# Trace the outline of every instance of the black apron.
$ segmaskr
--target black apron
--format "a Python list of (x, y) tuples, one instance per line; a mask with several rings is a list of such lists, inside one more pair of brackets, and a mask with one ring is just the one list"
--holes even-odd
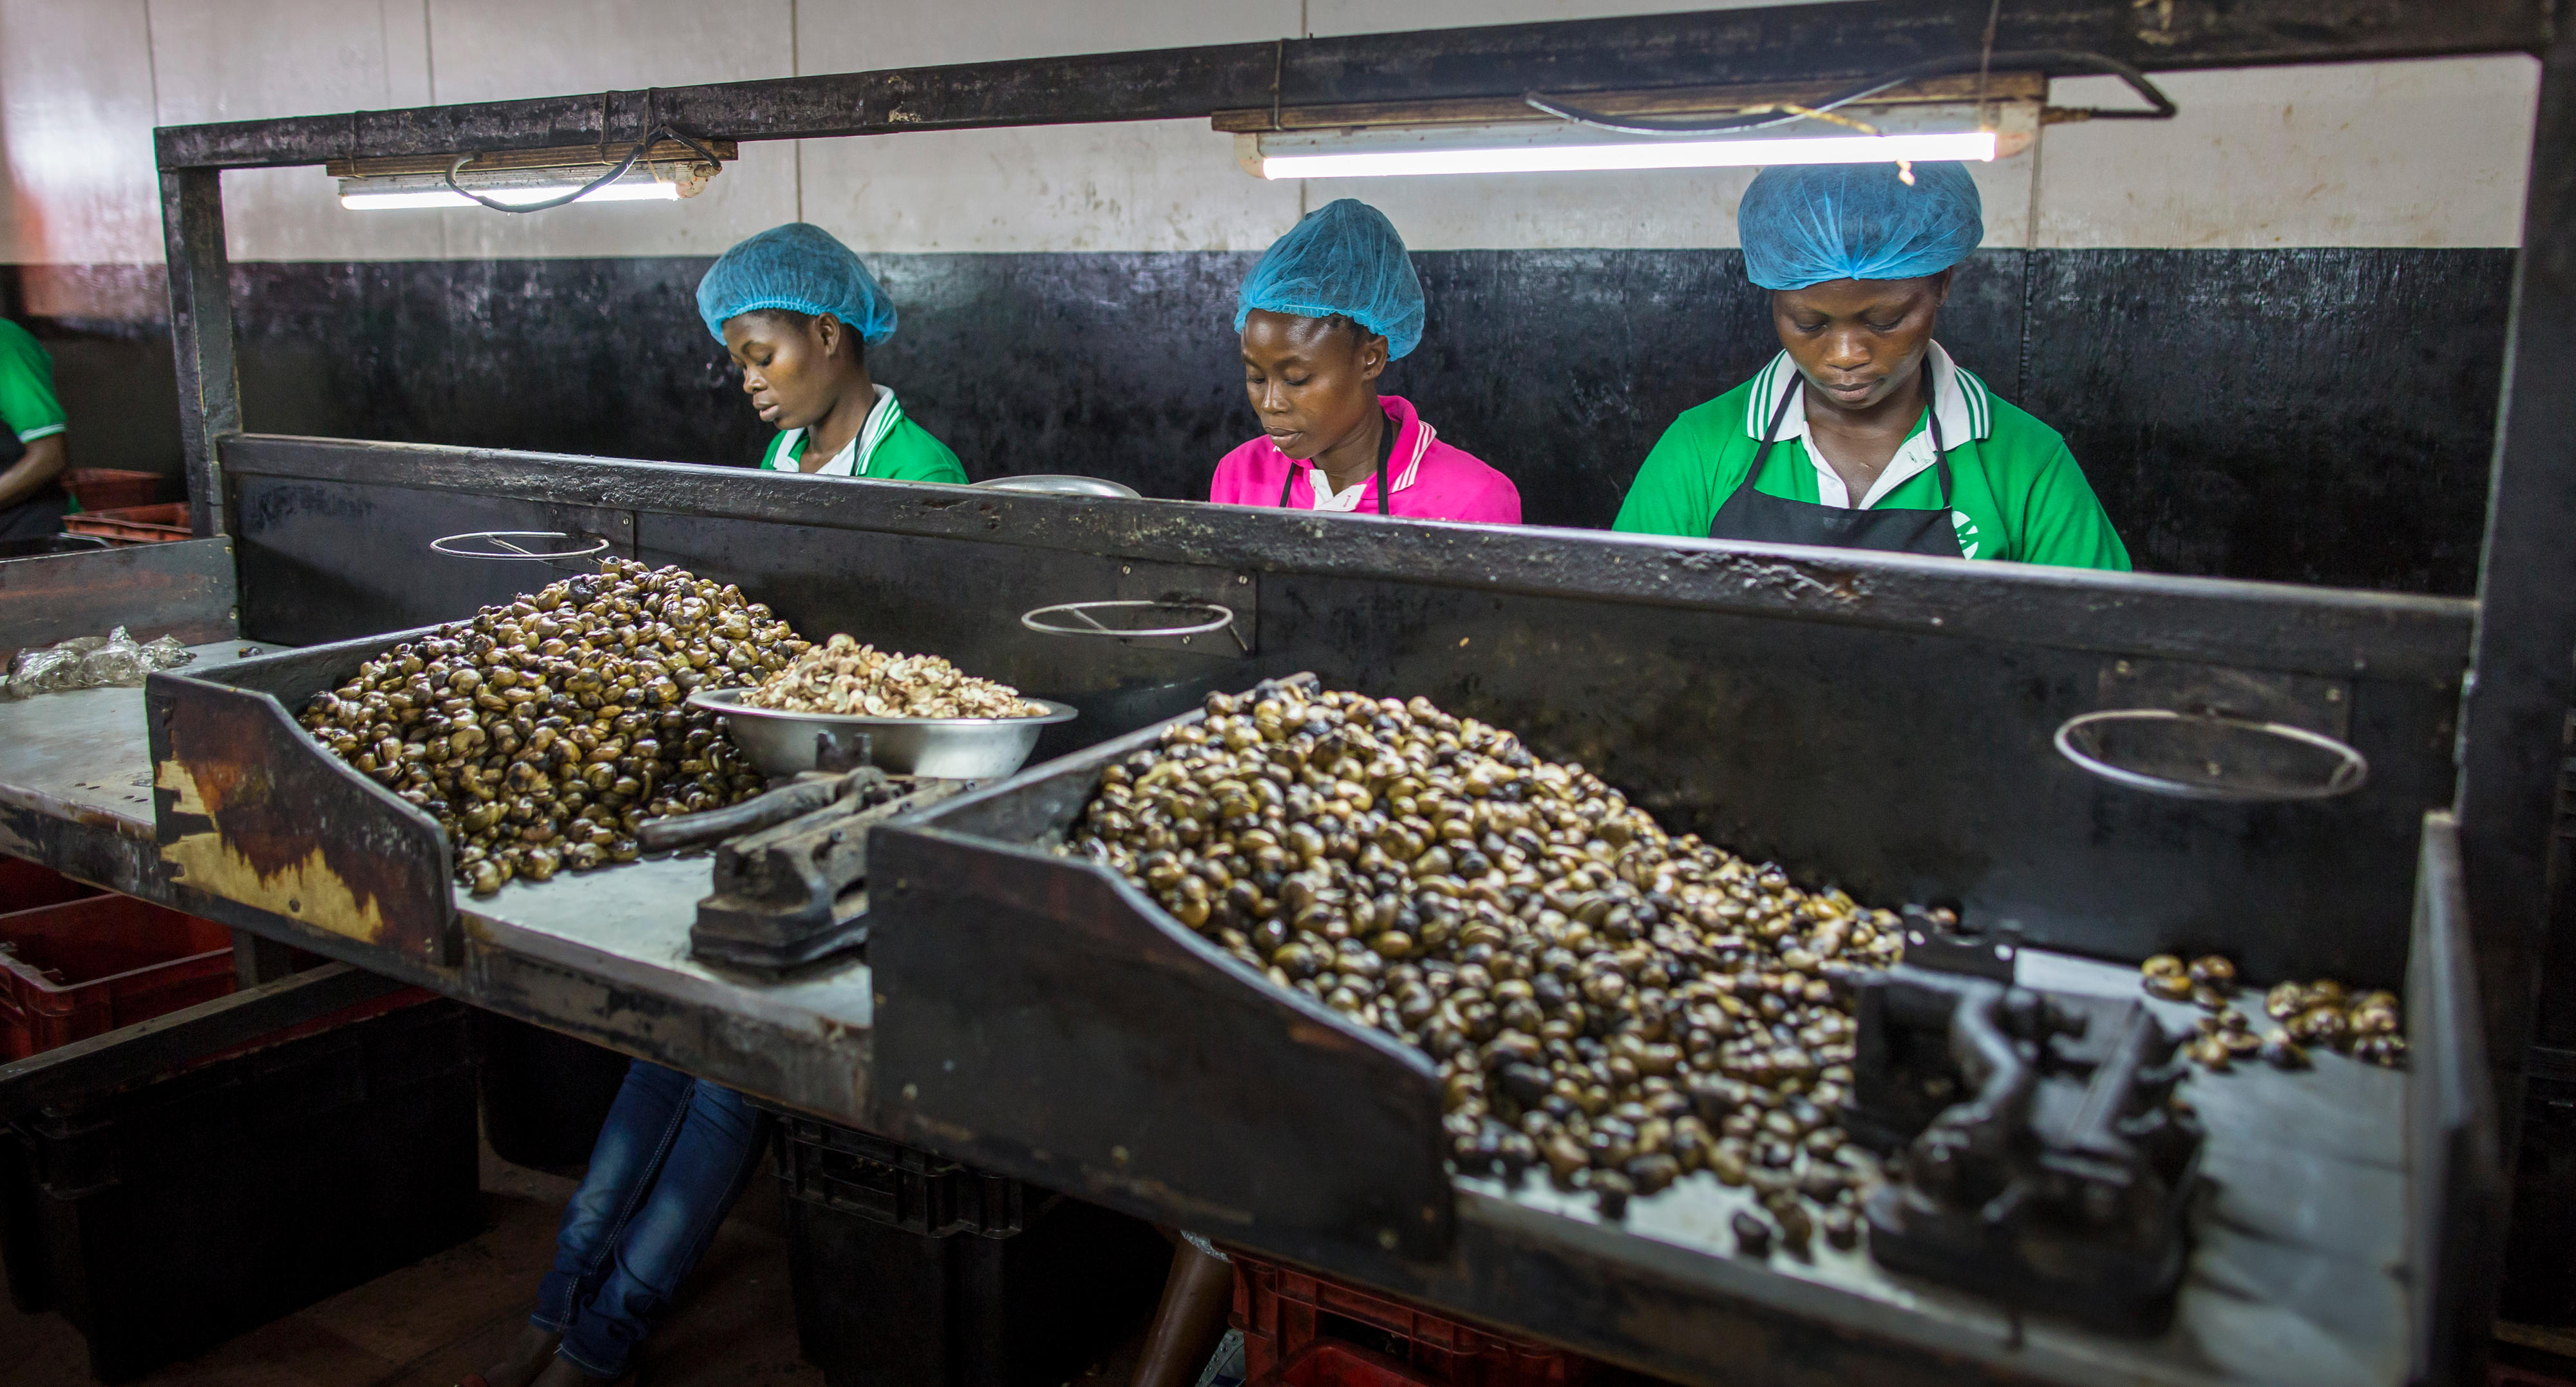
[(1765, 431), (1746, 477), (1712, 517), (1710, 539), (1799, 544), (1921, 554), (1954, 558), (1963, 557), (1952, 518), (1952, 482), (1933, 398), (1931, 362), (1927, 354), (1923, 372), (1923, 388), (1941, 498), (1940, 509), (1849, 509), (1786, 499), (1759, 492), (1754, 485), (1789, 408), (1802, 397), (1802, 383), (1788, 391)]
[[(1383, 516), (1389, 514), (1388, 497), (1388, 465), (1399, 429), (1392, 417), (1388, 417), (1383, 428), (1376, 477), (1378, 513)], [(1282, 509), (1289, 505), (1292, 487), (1297, 475), (1292, 461), (1283, 485), (1278, 504)], [(1321, 491), (1310, 477), (1310, 488), (1320, 497)], [(1320, 468), (1310, 464), (1310, 472), (1320, 473)]]

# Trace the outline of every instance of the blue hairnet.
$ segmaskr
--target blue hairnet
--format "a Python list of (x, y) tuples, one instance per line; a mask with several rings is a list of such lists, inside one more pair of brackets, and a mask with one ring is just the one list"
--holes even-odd
[(1311, 318), (1340, 314), (1353, 319), (1370, 333), (1386, 337), (1390, 358), (1402, 358), (1419, 344), (1425, 319), (1425, 298), (1400, 236), (1382, 213), (1359, 200), (1345, 198), (1310, 213), (1269, 248), (1242, 286), (1234, 325), (1239, 333), (1251, 311), (1259, 310)]
[(801, 222), (782, 225), (746, 238), (722, 255), (697, 287), (697, 304), (710, 333), (721, 341), (726, 320), (759, 309), (784, 309), (811, 315), (830, 314), (857, 332), (865, 344), (878, 344), (893, 335), (899, 315), (887, 294), (854, 253), (823, 228)]
[(1788, 291), (1836, 279), (1888, 280), (1928, 276), (1953, 267), (1979, 245), (1983, 235), (1982, 200), (1963, 163), (1914, 162), (1913, 184), (1905, 184), (1893, 163), (1772, 166), (1755, 178), (1741, 199), (1738, 222), (1747, 273), (1754, 285)]

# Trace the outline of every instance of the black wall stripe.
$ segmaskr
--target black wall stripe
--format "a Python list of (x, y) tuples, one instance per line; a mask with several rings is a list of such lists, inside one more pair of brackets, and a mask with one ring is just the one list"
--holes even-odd
[[(1940, 335), (1997, 392), (2063, 431), (2144, 569), (2460, 594), (2473, 591), (2513, 251), (2312, 248), (2274, 251), (1986, 250), (1964, 266)], [(751, 465), (768, 439), (693, 309), (703, 257), (577, 260), (257, 264), (238, 267), (247, 420), (256, 429)], [(1155, 496), (1200, 497), (1217, 457), (1256, 431), (1233, 358), (1232, 295), (1254, 256), (1226, 252), (870, 256), (903, 311), (902, 330), (871, 359), (914, 416), (958, 451), (974, 476), (1059, 470), (1117, 478)], [(1411, 397), (1451, 440), (1514, 476), (1532, 522), (1606, 526), (1639, 462), (1676, 413), (1742, 382), (1777, 347), (1765, 303), (1732, 251), (1445, 251), (1416, 255), (1431, 305), (1424, 345), (1390, 372), (1385, 389)], [(168, 341), (157, 325), (37, 324), (55, 352), (81, 465), (177, 466)]]

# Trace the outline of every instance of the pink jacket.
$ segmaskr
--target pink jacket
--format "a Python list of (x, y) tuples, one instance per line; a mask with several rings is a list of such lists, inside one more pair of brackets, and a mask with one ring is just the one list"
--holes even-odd
[[(1521, 507), (1516, 487), (1506, 476), (1460, 449), (1437, 440), (1435, 428), (1420, 418), (1408, 400), (1383, 395), (1379, 402), (1399, 431), (1388, 467), (1390, 480), (1389, 514), (1403, 517), (1503, 524), (1520, 523)], [(1276, 507), (1286, 483), (1289, 508), (1312, 511), (1315, 498), (1312, 463), (1288, 458), (1264, 434), (1232, 450), (1218, 464), (1208, 497), (1213, 503)], [(1363, 482), (1356, 514), (1378, 515), (1377, 484), (1373, 474)]]

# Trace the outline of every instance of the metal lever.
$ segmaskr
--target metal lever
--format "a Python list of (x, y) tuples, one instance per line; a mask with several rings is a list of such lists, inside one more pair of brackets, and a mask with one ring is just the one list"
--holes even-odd
[(774, 826), (830, 805), (872, 783), (883, 783), (885, 775), (871, 766), (863, 765), (839, 774), (810, 773), (737, 804), (713, 810), (649, 821), (640, 827), (636, 836), (644, 852), (673, 850)]
[(2367, 781), (2368, 763), (2360, 751), (2333, 737), (2283, 723), (2243, 718), (2215, 711), (2132, 708), (2095, 711), (2071, 718), (2057, 729), (2053, 741), (2060, 754), (2087, 773), (2129, 788), (2170, 797), (2233, 802), (2290, 802), (2331, 798), (2357, 790)]

